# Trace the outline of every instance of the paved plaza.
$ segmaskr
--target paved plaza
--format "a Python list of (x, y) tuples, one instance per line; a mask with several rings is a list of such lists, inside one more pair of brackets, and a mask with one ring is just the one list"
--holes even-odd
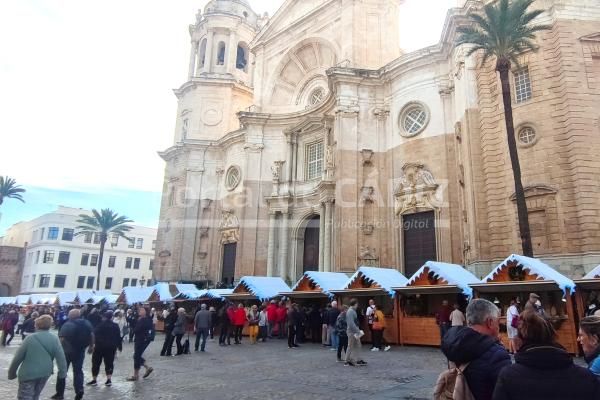
[[(389, 352), (364, 352), (364, 359), (370, 364), (366, 367), (344, 367), (342, 363), (336, 363), (334, 352), (319, 345), (305, 344), (300, 348), (291, 350), (287, 348), (287, 341), (274, 339), (269, 342), (250, 345), (246, 338), (244, 344), (219, 347), (217, 342), (207, 342), (207, 352), (168, 358), (159, 356), (163, 337), (157, 334), (157, 339), (146, 352), (146, 358), (155, 370), (149, 378), (136, 383), (125, 382), (125, 378), (132, 373), (132, 345), (126, 344), (116, 363), (112, 388), (104, 387), (104, 375), (101, 371), (98, 387), (86, 387), (85, 399), (186, 399), (221, 400), (266, 399), (291, 399), (298, 400), (321, 399), (382, 399), (431, 399), (433, 386), (438, 374), (446, 365), (445, 360), (438, 349), (419, 347), (405, 347), (393, 346)], [(0, 399), (16, 399), (17, 381), (7, 381), (7, 369), (12, 356), (20, 343), (20, 339), (15, 339), (9, 348), (0, 348)], [(54, 393), (55, 375), (46, 386), (41, 398), (48, 399)], [(74, 399), (71, 376), (69, 372), (65, 399)], [(84, 372), (87, 382), (91, 377), (90, 356), (86, 356)]]

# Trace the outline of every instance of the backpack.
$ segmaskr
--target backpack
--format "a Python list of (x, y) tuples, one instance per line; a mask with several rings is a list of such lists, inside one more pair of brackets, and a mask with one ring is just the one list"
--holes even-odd
[(455, 367), (452, 363), (450, 368), (439, 375), (434, 392), (434, 400), (475, 400), (475, 399), (468, 385), (464, 372), (470, 363), (467, 363), (459, 367)]

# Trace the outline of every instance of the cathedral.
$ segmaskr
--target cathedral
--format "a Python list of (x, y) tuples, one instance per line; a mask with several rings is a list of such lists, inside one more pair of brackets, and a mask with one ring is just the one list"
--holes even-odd
[[(278, 276), (293, 283), (307, 270), (353, 273), (361, 265), (395, 268), (410, 277), (427, 259), (464, 265), (480, 278), (508, 254), (521, 252), (512, 171), (507, 146), (500, 82), (492, 61), (482, 65), (479, 53), (466, 57), (468, 46), (456, 46), (457, 27), (470, 23), (466, 15), (481, 8), (487, 1), (461, 0), (448, 12), (438, 44), (408, 53), (399, 47), (399, 17), (403, 11), (403, 0), (286, 0), (274, 16), (255, 14), (247, 0), (212, 0), (197, 14), (195, 23), (189, 26), (191, 45), (187, 80), (175, 91), (178, 107), (172, 146), (158, 154), (166, 163), (154, 273), (158, 281), (188, 281), (229, 286), (245, 275)], [(539, 52), (522, 54), (511, 78), (516, 132), (535, 255), (570, 277), (579, 277), (600, 263), (600, 3), (596, 0), (537, 0), (533, 7), (546, 10), (537, 22), (553, 27), (538, 34)]]

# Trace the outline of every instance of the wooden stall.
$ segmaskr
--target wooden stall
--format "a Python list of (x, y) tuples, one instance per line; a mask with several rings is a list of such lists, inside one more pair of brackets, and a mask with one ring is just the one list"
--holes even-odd
[(571, 353), (578, 354), (576, 335), (574, 308), (571, 294), (575, 286), (574, 282), (540, 260), (513, 254), (501, 263), (487, 276), (480, 283), (471, 285), (475, 297), (488, 299), (496, 304), (502, 311), (500, 336), (504, 345), (508, 348), (508, 339), (506, 331), (506, 315), (511, 299), (518, 299), (522, 309), (528, 300), (530, 293), (535, 293), (539, 295), (546, 314), (557, 331), (559, 343)]
[(224, 294), (223, 297), (233, 302), (242, 302), (246, 307), (276, 298), (281, 298), (280, 293), (291, 291), (290, 287), (279, 277), (268, 277), (246, 276), (241, 278), (239, 282), (235, 287), (230, 294)]
[[(407, 283), (407, 278), (395, 269), (361, 266), (348, 281), (345, 287), (341, 290), (332, 290), (338, 299), (340, 303), (348, 304), (351, 298), (356, 298), (359, 303), (359, 310), (362, 315), (365, 315), (370, 299), (373, 299), (383, 312), (386, 318), (386, 328), (384, 332), (384, 338), (387, 343), (392, 344), (399, 344), (398, 319), (398, 313), (397, 304), (395, 300), (396, 292), (391, 288), (402, 286)], [(371, 336), (366, 318), (364, 318), (362, 329), (365, 333), (363, 340), (367, 342), (371, 342)]]
[(600, 265), (596, 267), (582, 278), (574, 280), (576, 286), (576, 290), (574, 294), (576, 308), (578, 320), (588, 315), (592, 314), (596, 315), (600, 314)]
[(448, 301), (450, 308), (456, 303), (464, 313), (468, 301), (472, 296), (472, 290), (469, 285), (481, 282), (474, 275), (460, 265), (428, 261), (411, 277), (406, 285), (392, 288), (398, 293), (397, 299), (399, 314), (398, 322), (400, 335), (399, 340), (402, 345), (406, 344), (436, 346), (441, 344), (440, 329), (436, 322), (436, 315), (444, 300)]
[(303, 306), (310, 306), (316, 303), (321, 309), (328, 302), (332, 300), (334, 295), (331, 291), (340, 290), (344, 288), (348, 282), (349, 276), (343, 273), (311, 271), (306, 271), (303, 275), (292, 288), (291, 291), (281, 292), (280, 295), (291, 299), (296, 303)]
[(153, 292), (153, 287), (126, 287), (122, 289), (121, 293), (117, 299), (117, 304), (124, 304), (130, 306), (136, 304), (146, 304)]

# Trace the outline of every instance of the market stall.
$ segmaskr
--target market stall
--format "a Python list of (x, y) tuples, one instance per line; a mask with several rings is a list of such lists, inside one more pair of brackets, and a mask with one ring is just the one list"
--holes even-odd
[[(358, 300), (360, 313), (364, 316), (369, 303), (369, 299), (373, 299), (378, 307), (382, 310), (386, 318), (386, 328), (384, 332), (384, 338), (387, 343), (395, 344), (399, 344), (398, 319), (398, 312), (395, 300), (396, 292), (391, 288), (403, 286), (407, 283), (407, 278), (396, 269), (361, 266), (357, 270), (349, 279), (342, 290), (332, 290), (341, 303), (348, 304), (351, 298), (355, 298)], [(366, 319), (364, 319), (362, 328), (365, 333), (364, 341), (371, 342), (371, 336)]]
[(308, 271), (303, 274), (290, 291), (279, 293), (282, 296), (291, 298), (294, 302), (303, 306), (311, 306), (316, 303), (321, 308), (334, 297), (333, 290), (340, 290), (344, 288), (349, 280), (348, 275), (343, 273)]
[(476, 297), (488, 299), (496, 304), (502, 310), (501, 325), (501, 338), (504, 345), (508, 348), (508, 338), (506, 332), (506, 312), (510, 304), (511, 299), (519, 300), (522, 312), (530, 293), (535, 293), (539, 296), (546, 315), (552, 323), (558, 333), (558, 341), (571, 353), (578, 353), (574, 312), (572, 296), (575, 286), (574, 282), (540, 260), (513, 254), (502, 262), (479, 283), (471, 285)]
[(74, 304), (77, 296), (77, 292), (73, 291), (71, 292), (60, 292), (56, 294), (56, 299), (54, 304), (57, 306), (61, 306), (62, 307)]
[(398, 293), (400, 344), (439, 346), (441, 342), (440, 330), (435, 317), (445, 299), (451, 308), (456, 303), (464, 313), (468, 301), (472, 296), (472, 290), (469, 285), (481, 282), (473, 274), (460, 265), (428, 261), (411, 277), (405, 286), (392, 288)]
[(574, 281), (577, 287), (574, 296), (578, 319), (580, 319), (588, 315), (594, 314), (596, 315), (600, 314), (600, 264), (581, 279), (575, 279)]
[(123, 288), (121, 293), (117, 299), (117, 304), (124, 304), (130, 306), (136, 304), (141, 304), (148, 303), (148, 301), (153, 292), (153, 287), (130, 287), (132, 286)]
[(230, 294), (224, 294), (223, 297), (234, 302), (242, 302), (247, 306), (253, 304), (258, 304), (262, 302), (281, 297), (280, 293), (291, 291), (290, 287), (279, 277), (268, 277), (246, 276), (241, 278), (239, 282), (235, 287)]

